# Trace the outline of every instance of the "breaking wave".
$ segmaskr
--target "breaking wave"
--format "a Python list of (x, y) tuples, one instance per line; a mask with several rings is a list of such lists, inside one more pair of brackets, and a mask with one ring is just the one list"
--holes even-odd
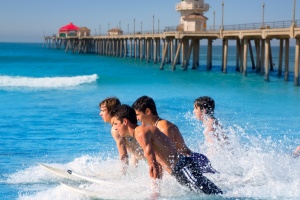
[(98, 79), (98, 75), (97, 74), (93, 74), (91, 75), (78, 76), (68, 77), (41, 77), (37, 78), (33, 77), (9, 76), (0, 76), (0, 87), (20, 87), (41, 88), (54, 88), (71, 87), (94, 82)]

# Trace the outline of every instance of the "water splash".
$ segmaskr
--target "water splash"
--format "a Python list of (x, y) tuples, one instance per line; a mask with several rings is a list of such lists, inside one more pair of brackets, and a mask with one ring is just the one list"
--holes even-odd
[[(220, 172), (219, 174), (204, 174), (224, 191), (223, 197), (215, 196), (209, 197), (203, 194), (195, 194), (190, 192), (184, 187), (178, 184), (174, 178), (166, 173), (161, 182), (161, 199), (221, 199), (225, 198), (252, 199), (300, 199), (299, 183), (300, 177), (299, 169), (300, 163), (300, 159), (291, 157), (284, 149), (281, 142), (274, 141), (270, 138), (264, 138), (257, 135), (249, 135), (246, 130), (238, 126), (233, 126), (226, 129), (230, 142), (227, 146), (210, 146), (204, 143), (199, 147), (201, 152), (208, 156), (214, 168)], [(6, 181), (7, 184), (12, 184), (21, 185), (20, 200), (34, 199), (87, 199), (83, 195), (68, 191), (58, 182), (66, 182), (73, 185), (101, 193), (104, 199), (146, 199), (151, 196), (150, 185), (151, 181), (148, 174), (148, 168), (147, 163), (142, 161), (138, 167), (130, 167), (126, 175), (122, 175), (122, 165), (119, 160), (107, 158), (84, 155), (73, 160), (72, 162), (64, 164), (58, 163), (51, 163), (50, 165), (63, 169), (70, 169), (88, 176), (98, 176), (115, 181), (115, 185), (84, 182), (71, 182), (55, 175), (45, 171), (39, 166), (33, 166), (10, 175)], [(194, 139), (194, 142), (200, 143), (201, 139)]]
[[(54, 199), (88, 199), (86, 196), (70, 191), (62, 186), (59, 182), (63, 182), (74, 186), (87, 189), (92, 191), (96, 191), (102, 195), (104, 199), (148, 199), (151, 195), (151, 181), (148, 174), (148, 168), (147, 163), (143, 162), (137, 167), (130, 166), (126, 175), (121, 174), (122, 166), (119, 160), (108, 159), (104, 160), (98, 157), (83, 156), (65, 164), (53, 163), (49, 165), (62, 169), (71, 169), (77, 172), (90, 176), (96, 175), (99, 177), (109, 179), (115, 182), (113, 186), (110, 184), (92, 183), (84, 181), (71, 181), (55, 175), (45, 170), (39, 166), (34, 166), (11, 175), (9, 177), (6, 181), (7, 184), (12, 184), (21, 185), (22, 188), (18, 199), (23, 200), (32, 199), (30, 200), (41, 199), (47, 200)], [(161, 197), (165, 198), (174, 197), (182, 200), (189, 192), (181, 187), (174, 178), (167, 174), (161, 182)]]
[(230, 139), (230, 143), (225, 146), (220, 145), (212, 146), (204, 143), (201, 147), (202, 151), (208, 156), (214, 168), (221, 173), (216, 176), (212, 176), (211, 178), (214, 182), (219, 183), (219, 187), (225, 191), (225, 196), (229, 197), (248, 198), (271, 199), (280, 199), (283, 197), (286, 199), (300, 199), (300, 191), (296, 188), (299, 188), (300, 172), (299, 174), (300, 159), (292, 158), (289, 152), (287, 153), (283, 144), (289, 142), (288, 140), (284, 142), (280, 141), (272, 140), (272, 138), (264, 138), (258, 134), (259, 135), (249, 135), (246, 130), (238, 126), (233, 126), (226, 130), (227, 134)]

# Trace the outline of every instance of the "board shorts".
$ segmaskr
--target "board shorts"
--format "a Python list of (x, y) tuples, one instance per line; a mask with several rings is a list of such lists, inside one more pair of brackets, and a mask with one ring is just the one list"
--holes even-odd
[(180, 184), (186, 186), (191, 190), (197, 192), (202, 192), (206, 194), (223, 194), (222, 190), (218, 188), (215, 184), (204, 176), (202, 172), (197, 163), (194, 162), (192, 157), (190, 157), (179, 155), (179, 159), (172, 172), (172, 174)]
[(219, 173), (218, 171), (214, 169), (211, 165), (211, 163), (208, 158), (204, 155), (199, 153), (193, 152), (190, 157), (191, 157), (196, 164), (198, 164), (199, 167), (202, 171), (202, 173)]

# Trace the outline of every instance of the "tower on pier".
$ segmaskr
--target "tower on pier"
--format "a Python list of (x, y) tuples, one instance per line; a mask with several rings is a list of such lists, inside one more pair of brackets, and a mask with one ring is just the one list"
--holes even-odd
[(180, 14), (181, 15), (180, 20), (180, 24), (179, 26), (181, 30), (186, 31), (205, 31), (206, 29), (206, 22), (208, 19), (203, 14), (209, 10), (209, 4), (204, 3), (204, 0), (182, 0), (181, 3), (176, 4), (176, 9)]

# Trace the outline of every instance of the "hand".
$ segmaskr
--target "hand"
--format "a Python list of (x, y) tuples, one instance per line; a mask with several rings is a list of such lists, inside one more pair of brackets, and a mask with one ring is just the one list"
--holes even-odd
[(161, 179), (162, 177), (162, 169), (161, 165), (157, 163), (153, 163), (153, 164), (149, 166), (149, 173), (151, 178), (156, 179)]

